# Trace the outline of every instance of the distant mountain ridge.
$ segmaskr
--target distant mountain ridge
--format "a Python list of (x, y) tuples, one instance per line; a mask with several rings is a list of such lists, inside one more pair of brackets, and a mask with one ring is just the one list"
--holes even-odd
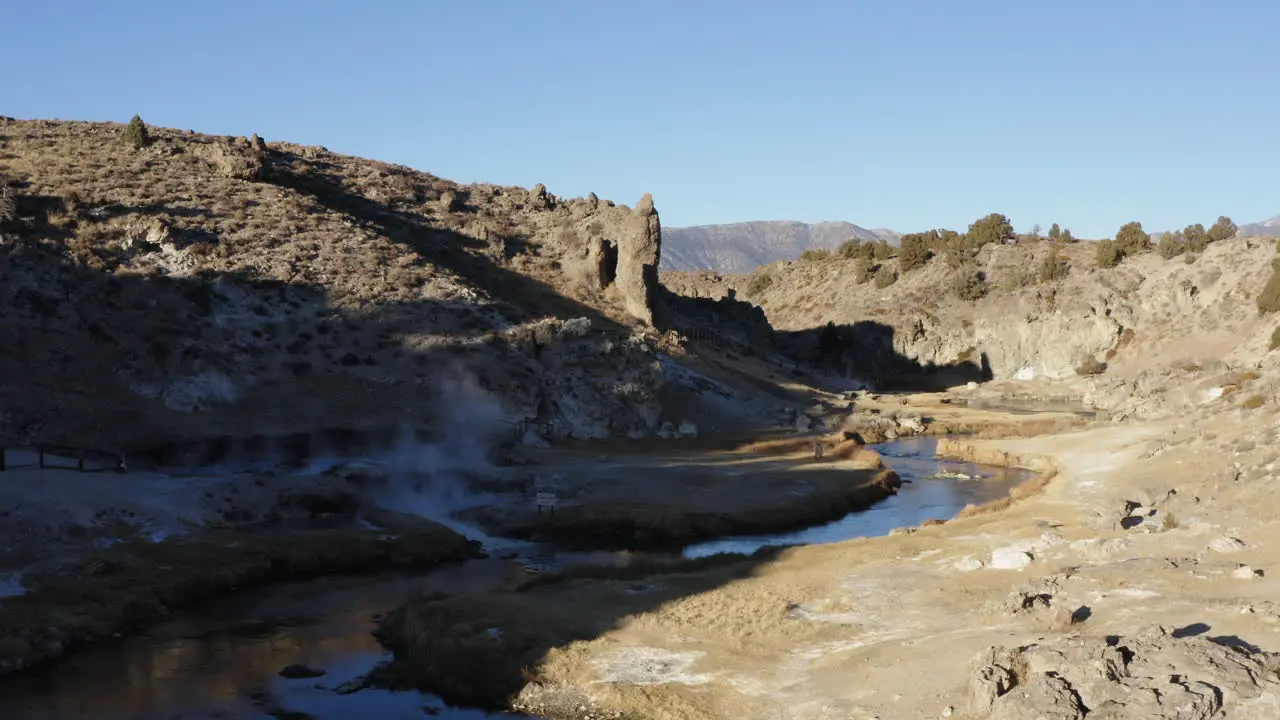
[(821, 222), (809, 224), (795, 221), (755, 221), (729, 224), (663, 228), (660, 269), (681, 271), (708, 270), (736, 274), (750, 272), (756, 268), (773, 262), (798, 258), (804, 251), (814, 249), (833, 249), (853, 238), (868, 241), (885, 240), (891, 244), (897, 243), (901, 233), (886, 229), (868, 229), (849, 222)]
[(1243, 237), (1280, 237), (1280, 214), (1267, 220), (1243, 225), (1238, 227), (1237, 235)]

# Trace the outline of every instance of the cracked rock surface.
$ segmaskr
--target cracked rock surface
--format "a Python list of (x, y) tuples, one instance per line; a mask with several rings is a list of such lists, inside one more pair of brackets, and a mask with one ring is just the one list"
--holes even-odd
[(1144, 718), (1155, 720), (1208, 720), (1212, 718), (1239, 718), (1256, 719), (1280, 717), (1280, 655), (1228, 645), (1202, 637), (1180, 637), (1164, 626), (1154, 626), (1129, 637), (1068, 637), (1044, 644), (1032, 644), (1015, 649), (993, 646), (974, 657), (969, 690), (972, 716), (1003, 720), (1038, 718), (1049, 720)]

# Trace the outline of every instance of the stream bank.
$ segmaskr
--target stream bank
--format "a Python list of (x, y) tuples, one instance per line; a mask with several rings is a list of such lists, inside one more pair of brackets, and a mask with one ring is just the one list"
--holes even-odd
[(0, 600), (0, 675), (58, 659), (69, 649), (84, 642), (126, 634), (187, 607), (242, 589), (324, 575), (373, 573), (396, 568), (424, 571), (441, 564), (475, 557), (481, 552), (480, 544), (429, 520), (387, 513), (382, 519), (387, 525), (376, 529), (344, 528), (293, 530), (283, 534), (266, 529), (208, 530), (155, 542), (150, 536), (99, 544), (103, 548), (34, 566), (22, 573), (19, 590)]
[[(1022, 476), (1017, 472), (935, 460), (933, 440), (920, 438), (875, 447), (886, 465), (907, 480), (894, 496), (831, 523), (788, 533), (726, 538), (685, 548), (684, 558), (668, 553), (575, 553), (529, 543), (504, 543), (490, 550), (509, 559), (472, 560), (434, 570), (409, 576), (330, 578), (237, 593), (217, 603), (169, 613), (168, 606), (140, 603), (171, 619), (127, 638), (103, 640), (42, 671), (11, 676), (0, 689), (0, 717), (79, 718), (91, 707), (133, 718), (420, 717), (424, 714), (448, 718), (500, 717), (447, 707), (443, 701), (498, 710), (509, 707), (508, 699), (529, 683), (524, 670), (536, 668), (544, 654), (566, 651), (574, 639), (589, 639), (609, 630), (624, 616), (651, 610), (668, 601), (693, 597), (768, 567), (788, 544), (826, 542), (885, 533), (894, 528), (952, 516), (965, 506), (1001, 495)], [(391, 692), (354, 683), (389, 657), (371, 633), (376, 627), (385, 646), (399, 649), (403, 657), (439, 660), (429, 666), (470, 670), (430, 679), (398, 673), (405, 663), (393, 663), (372, 675), (382, 686), (413, 691)], [(217, 562), (235, 580), (234, 567), (256, 568), (266, 583), (276, 578), (263, 567), (260, 554), (283, 550), (225, 542), (248, 553), (242, 563)], [(351, 556), (372, 572), (389, 565), (394, 553), (381, 551)], [(283, 679), (276, 674), (293, 664), (325, 672), (318, 678)], [(384, 623), (379, 615), (411, 595), (421, 598), (391, 613)], [(181, 565), (208, 568), (210, 557), (191, 557)], [(273, 543), (303, 555), (307, 543)], [(425, 641), (431, 627), (444, 632), (448, 639)], [(325, 532), (315, 535), (348, 544), (350, 538)], [(470, 556), (477, 548), (468, 543), (454, 559)], [(396, 637), (411, 631), (417, 635), (411, 646)], [(118, 584), (130, 576), (105, 574)], [(530, 576), (524, 568), (535, 565), (540, 572)], [(424, 685), (441, 695), (422, 694)], [(177, 564), (177, 556), (159, 566)]]

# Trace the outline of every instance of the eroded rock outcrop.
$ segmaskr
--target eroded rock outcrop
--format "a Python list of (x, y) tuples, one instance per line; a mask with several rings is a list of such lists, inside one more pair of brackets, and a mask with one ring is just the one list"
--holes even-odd
[(531, 382), (500, 388), (506, 403), (523, 416), (553, 425), (555, 436), (579, 439), (598, 439), (614, 436), (646, 436), (656, 429), (662, 410), (656, 396), (664, 381), (662, 367), (646, 335), (637, 334), (620, 340), (595, 334), (588, 318), (575, 318), (568, 320), (549, 319), (508, 331), (507, 337), (510, 349), (524, 354)]
[(618, 243), (618, 259), (616, 284), (621, 294), (628, 313), (647, 324), (653, 324), (653, 299), (658, 285), (658, 266), (661, 250), (661, 230), (659, 217), (650, 194), (645, 194), (636, 207), (629, 231), (620, 237)]
[(1155, 720), (1207, 720), (1220, 717), (1257, 719), (1280, 716), (1280, 683), (1277, 679), (1277, 655), (1229, 646), (1204, 637), (1177, 637), (1167, 628), (1155, 626), (1130, 637), (1068, 637), (1057, 641), (1011, 649), (996, 645), (975, 656), (971, 670), (969, 708), (974, 716), (1002, 720), (1045, 718), (1054, 720), (1144, 718)]

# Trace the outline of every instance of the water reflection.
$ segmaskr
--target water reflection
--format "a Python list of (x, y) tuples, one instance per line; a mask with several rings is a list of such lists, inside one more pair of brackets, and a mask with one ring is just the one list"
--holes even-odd
[[(950, 519), (968, 504), (979, 504), (1004, 496), (1012, 488), (1028, 477), (1026, 471), (935, 459), (936, 438), (911, 438), (875, 446), (887, 466), (893, 469), (906, 481), (897, 494), (865, 510), (854, 512), (834, 522), (789, 533), (731, 537), (686, 547), (685, 557), (701, 557), (721, 552), (751, 553), (763, 546), (775, 546), (830, 543), (852, 538), (885, 535), (896, 527), (915, 526), (931, 518)], [(939, 473), (959, 473), (983, 479), (961, 480), (949, 478), (929, 478)]]
[[(396, 605), (413, 592), (449, 589), (454, 592), (500, 587), (509, 573), (509, 562), (483, 560), (441, 570), (425, 577), (344, 578), (282, 586), (221, 601), (128, 639), (99, 643), (76, 652), (44, 674), (0, 677), (0, 717), (27, 720), (68, 720), (75, 718), (158, 720), (305, 718), (442, 718), (449, 720), (521, 717), (447, 708), (436, 697), (412, 692), (393, 693), (368, 689), (351, 692), (350, 684), (386, 657), (371, 633), (376, 615)], [(282, 679), (280, 670), (295, 663), (326, 672), (323, 676), (307, 679)]]

